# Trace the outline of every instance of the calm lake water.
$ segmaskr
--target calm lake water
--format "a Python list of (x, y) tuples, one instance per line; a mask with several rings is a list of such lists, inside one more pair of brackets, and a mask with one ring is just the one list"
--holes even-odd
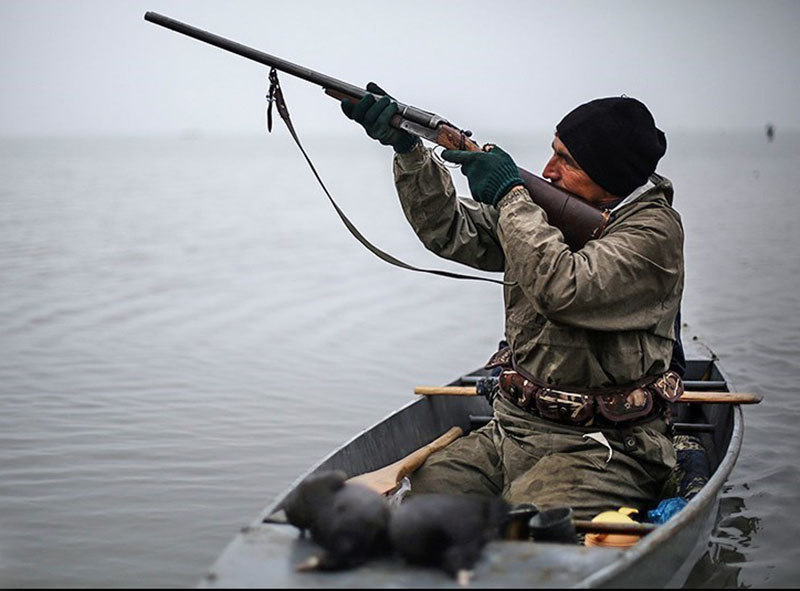
[[(415, 274), (382, 264), (348, 235), (282, 129), (271, 137), (0, 139), (0, 559), (0, 587), (193, 587), (232, 537), (300, 474), (333, 448), (411, 399), (414, 385), (444, 383), (482, 364), (503, 335), (500, 287)], [(697, 334), (716, 351), (738, 390), (764, 393), (762, 405), (745, 408), (745, 447), (726, 489), (708, 551), (690, 577), (689, 584), (708, 587), (794, 586), (800, 578), (800, 511), (797, 425), (800, 409), (796, 383), (800, 348), (800, 238), (800, 135), (779, 132), (769, 144), (762, 131), (669, 135), (670, 147), (659, 171), (673, 180), (686, 230), (687, 285), (683, 312), (687, 335)], [(345, 137), (309, 137), (304, 141), (333, 192), (361, 231), (383, 248), (415, 265), (463, 270), (426, 252), (405, 222), (391, 180), (391, 152), (356, 133)], [(535, 172), (548, 158), (549, 134), (491, 138)]]

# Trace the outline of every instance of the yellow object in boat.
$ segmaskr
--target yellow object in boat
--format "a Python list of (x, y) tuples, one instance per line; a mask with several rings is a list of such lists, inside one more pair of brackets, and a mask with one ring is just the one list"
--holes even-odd
[[(585, 546), (624, 547), (630, 547), (640, 540), (642, 536), (634, 535), (612, 534), (593, 533), (585, 535)], [(636, 522), (629, 516), (638, 512), (638, 510), (628, 507), (623, 507), (616, 511), (607, 511), (599, 514), (592, 519), (593, 522), (618, 523), (632, 523)]]

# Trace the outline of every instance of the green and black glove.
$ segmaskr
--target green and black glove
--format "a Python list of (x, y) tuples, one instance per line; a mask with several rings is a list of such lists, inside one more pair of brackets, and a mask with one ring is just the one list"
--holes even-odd
[[(345, 99), (341, 104), (344, 115), (362, 125), (370, 137), (385, 145), (391, 145), (397, 153), (404, 153), (409, 151), (419, 142), (419, 138), (405, 131), (390, 126), (389, 121), (399, 110), (397, 103), (383, 90), (376, 83), (370, 82), (365, 89), (370, 92), (355, 104)], [(383, 95), (377, 101), (373, 95)]]
[(496, 206), (502, 197), (515, 186), (524, 184), (517, 167), (511, 156), (498, 147), (494, 145), (489, 151), (475, 152), (455, 150), (444, 150), (441, 155), (443, 159), (454, 163), (461, 164), (461, 171), (467, 177), (470, 190), (474, 199), (480, 202)]

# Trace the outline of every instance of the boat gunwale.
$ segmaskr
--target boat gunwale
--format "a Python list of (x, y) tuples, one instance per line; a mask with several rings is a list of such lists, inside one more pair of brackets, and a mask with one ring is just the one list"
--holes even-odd
[[(423, 403), (425, 399), (420, 398), (409, 401), (400, 407), (393, 410), (392, 412), (368, 427), (360, 431), (347, 440), (341, 445), (330, 452), (312, 465), (309, 469), (294, 480), (267, 508), (262, 511), (261, 515), (257, 518), (256, 523), (262, 523), (271, 515), (280, 509), (282, 504), (288, 495), (305, 479), (316, 471), (344, 449), (346, 449), (359, 439), (383, 424), (391, 420), (413, 405)], [(348, 474), (348, 476), (357, 476)]]

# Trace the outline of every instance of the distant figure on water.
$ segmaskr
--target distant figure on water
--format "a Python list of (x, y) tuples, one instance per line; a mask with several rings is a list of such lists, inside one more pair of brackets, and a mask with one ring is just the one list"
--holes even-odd
[(773, 124), (769, 123), (766, 127), (766, 135), (769, 142), (773, 141), (775, 133), (775, 129)]

